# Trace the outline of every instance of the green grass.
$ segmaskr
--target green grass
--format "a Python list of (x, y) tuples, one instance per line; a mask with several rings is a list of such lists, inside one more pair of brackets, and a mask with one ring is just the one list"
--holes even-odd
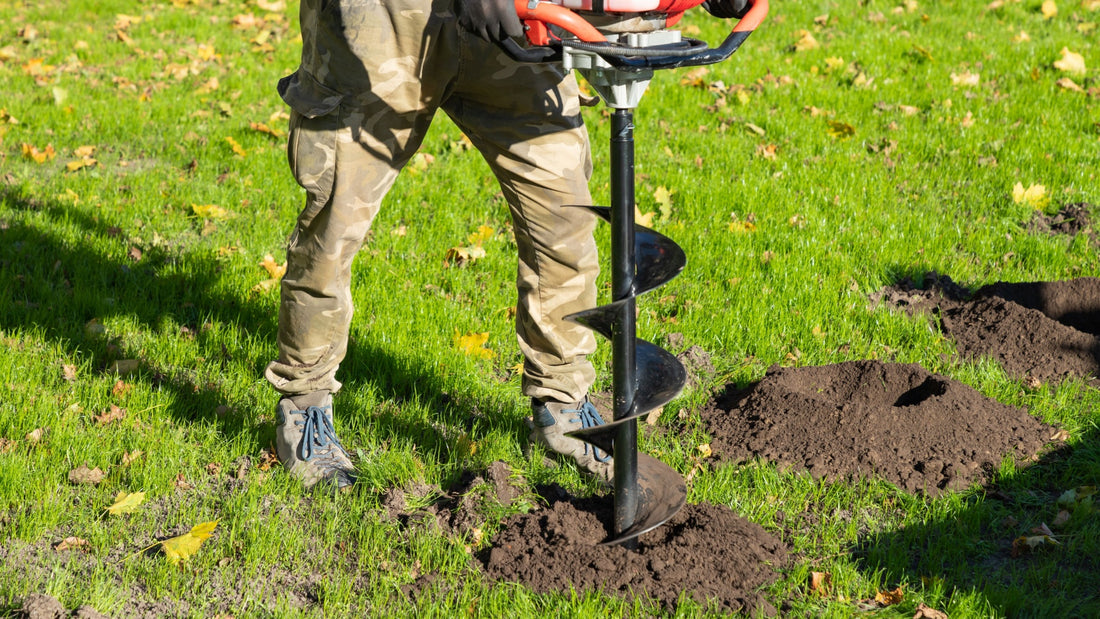
[[(465, 543), (430, 530), (404, 530), (380, 516), (380, 492), (413, 481), (443, 484), (504, 459), (533, 483), (560, 482), (579, 494), (593, 489), (569, 467), (549, 468), (522, 451), (525, 405), (510, 369), (521, 359), (506, 308), (514, 304), (514, 260), (506, 206), (478, 153), (454, 147), (461, 132), (440, 115), (423, 147), (435, 163), (402, 175), (385, 203), (355, 270), (356, 317), (337, 406), (343, 441), (363, 453), (364, 490), (345, 497), (308, 496), (277, 470), (236, 473), (242, 457), (257, 465), (272, 436), (274, 394), (260, 374), (275, 352), (277, 288), (263, 290), (265, 254), (283, 263), (286, 236), (303, 198), (285, 166), (283, 139), (250, 128), (250, 122), (285, 128), (274, 82), (297, 65), (296, 4), (272, 14), (255, 5), (198, 0), (158, 3), (0, 1), (0, 291), (0, 436), (17, 444), (0, 457), (0, 612), (14, 612), (27, 592), (48, 592), (70, 609), (87, 603), (106, 613), (210, 615), (646, 616), (655, 609), (594, 595), (537, 595), (517, 585), (485, 583), (471, 566)], [(926, 501), (879, 482), (826, 483), (764, 465), (704, 467), (689, 485), (689, 500), (724, 504), (785, 540), (796, 558), (766, 595), (793, 616), (854, 616), (877, 591), (902, 586), (905, 601), (874, 616), (911, 617), (920, 602), (959, 617), (1095, 615), (1100, 531), (1096, 510), (1080, 505), (1060, 533), (1063, 546), (1010, 559), (1011, 539), (1055, 516), (1060, 492), (1100, 480), (1099, 392), (1079, 382), (1028, 389), (989, 362), (965, 363), (926, 321), (870, 306), (866, 295), (900, 279), (936, 270), (966, 285), (1100, 275), (1097, 251), (1082, 234), (1075, 240), (1027, 232), (1034, 209), (1011, 199), (1014, 183), (1045, 185), (1052, 205), (1097, 201), (1100, 127), (1096, 9), (1065, 0), (1054, 19), (1044, 19), (1037, 1), (904, 3), (775, 2), (770, 18), (731, 61), (709, 68), (701, 88), (682, 82), (688, 69), (657, 74), (636, 115), (638, 199), (642, 212), (657, 211), (656, 188), (674, 189), (671, 214), (655, 225), (683, 246), (690, 262), (682, 277), (640, 300), (639, 334), (659, 342), (673, 331), (709, 353), (717, 370), (708, 382), (667, 407), (661, 423), (677, 426), (676, 411), (693, 411), (722, 385), (754, 381), (773, 363), (815, 365), (867, 357), (919, 363), (1068, 429), (1070, 452), (1050, 454), (1034, 467), (999, 471), (995, 498), (981, 488)], [(135, 550), (216, 518), (216, 535), (183, 567)], [(706, 436), (690, 415), (686, 432), (649, 437), (644, 445), (686, 474)], [(482, 225), (496, 229), (485, 258), (466, 268), (446, 267), (445, 253)], [(592, 191), (606, 204), (608, 123), (598, 108), (586, 112), (597, 164)], [(1062, 47), (1083, 54), (1088, 69), (1077, 93), (1057, 86)], [(455, 333), (488, 332), (494, 359), (467, 358), (452, 344)], [(119, 491), (147, 491), (148, 502), (134, 514), (108, 518), (102, 512)], [(698, 11), (684, 22), (715, 43), (729, 26)], [(67, 471), (85, 463), (108, 473), (97, 487), (68, 484)], [(433, 572), (439, 577), (426, 594), (410, 599), (401, 588)], [(825, 595), (807, 590), (810, 571), (831, 572), (833, 585)], [(93, 145), (98, 166), (66, 171), (84, 145)], [(50, 546), (70, 535), (88, 540), (87, 551), (54, 552)], [(94, 419), (113, 404), (128, 409), (125, 419), (101, 427)], [(114, 361), (142, 362), (117, 391)], [(57, 152), (41, 165), (22, 156), (22, 144)], [(227, 217), (203, 220), (192, 205), (222, 206)], [(609, 381), (607, 346), (595, 357), (603, 389)], [(238, 14), (266, 19), (264, 26), (234, 27)], [(820, 47), (796, 51), (803, 30), (811, 32)], [(849, 137), (831, 136), (829, 120), (852, 127)], [(951, 75), (979, 74), (977, 85), (955, 85)], [(678, 614), (693, 617), (708, 612), (685, 601)], [(755, 230), (732, 232), (730, 222), (748, 220)], [(40, 427), (45, 437), (33, 444), (23, 437)], [(145, 454), (127, 466), (121, 458), (137, 449)], [(118, 14), (141, 18), (122, 29)]]

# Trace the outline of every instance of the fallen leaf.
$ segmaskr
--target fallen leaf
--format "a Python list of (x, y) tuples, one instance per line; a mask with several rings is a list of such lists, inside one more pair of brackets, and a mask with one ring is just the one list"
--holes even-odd
[(1058, 15), (1057, 3), (1052, 0), (1045, 0), (1040, 7), (1040, 11), (1045, 19), (1051, 19)]
[(495, 234), (495, 230), (491, 227), (486, 225), (480, 225), (476, 231), (468, 236), (467, 242), (472, 245), (481, 246)]
[(111, 390), (112, 395), (117, 398), (125, 398), (133, 388), (133, 385), (127, 384), (121, 379), (116, 381)]
[(107, 371), (118, 374), (122, 376), (127, 376), (136, 372), (140, 366), (140, 360), (136, 359), (122, 359), (112, 362)]
[(1045, 208), (1049, 202), (1049, 197), (1047, 194), (1045, 186), (1034, 184), (1025, 189), (1021, 183), (1017, 182), (1014, 186), (1012, 192), (1013, 201), (1017, 204), (1025, 204), (1037, 209)]
[(758, 136), (762, 137), (766, 135), (766, 130), (759, 126), (749, 122), (746, 122), (744, 126), (750, 132)]
[(705, 443), (697, 446), (696, 448), (699, 452), (702, 458), (709, 458), (712, 454), (712, 449), (709, 443)]
[(161, 546), (170, 563), (175, 564), (188, 559), (197, 552), (205, 540), (209, 538), (218, 524), (217, 520), (195, 525), (188, 533), (162, 541)]
[(144, 452), (140, 450), (135, 450), (131, 452), (124, 452), (121, 459), (122, 466), (128, 466), (142, 456)]
[(77, 368), (74, 364), (62, 364), (62, 378), (66, 381), (71, 382), (76, 380)]
[(68, 474), (68, 479), (71, 483), (87, 485), (97, 485), (103, 480), (106, 474), (100, 468), (89, 468), (86, 463), (72, 470)]
[(829, 136), (835, 139), (844, 140), (849, 138), (855, 135), (856, 131), (855, 127), (847, 123), (833, 120), (826, 120), (828, 127), (827, 132)]
[(654, 212), (644, 213), (635, 204), (635, 223), (640, 226), (649, 228), (654, 225), (653, 221), (655, 214)]
[(0, 454), (7, 453), (11, 451), (15, 448), (18, 443), (15, 441), (2, 437), (0, 437)]
[(451, 265), (462, 267), (479, 259), (485, 257), (486, 254), (485, 249), (478, 245), (473, 246), (455, 247), (448, 249), (445, 255), (445, 260)]
[(285, 275), (287, 268), (287, 263), (285, 262), (281, 265), (277, 263), (271, 254), (265, 254), (263, 261), (259, 264), (268, 272), (272, 279), (277, 280), (281, 279)]
[(262, 471), (267, 471), (273, 466), (279, 463), (279, 460), (274, 448), (265, 448), (261, 450), (260, 457), (260, 462), (257, 466), (258, 469)]
[(1071, 51), (1066, 47), (1061, 48), (1062, 57), (1054, 62), (1053, 65), (1056, 69), (1067, 73), (1082, 74), (1086, 73), (1086, 67), (1084, 59), (1082, 55)]
[(102, 426), (125, 418), (127, 410), (111, 403), (109, 410), (95, 417), (96, 423)]
[(827, 593), (828, 588), (831, 583), (831, 573), (811, 571), (809, 582), (809, 586), (811, 591), (821, 594)]
[(891, 591), (879, 591), (874, 598), (875, 602), (883, 606), (890, 606), (898, 604), (903, 600), (903, 592), (900, 586)]
[(428, 153), (418, 152), (412, 158), (407, 167), (412, 175), (416, 175), (425, 171), (431, 165), (435, 162), (435, 157)]
[(270, 135), (277, 138), (281, 138), (285, 136), (285, 132), (280, 130), (270, 128), (269, 126), (263, 123), (255, 122), (250, 122), (250, 129), (266, 134)]
[(263, 10), (276, 13), (285, 10), (286, 6), (285, 0), (276, 0), (272, 1), (264, 0), (257, 0), (257, 6)]
[(22, 156), (26, 159), (33, 161), (34, 163), (41, 164), (47, 161), (52, 160), (56, 157), (56, 152), (52, 144), (47, 145), (44, 149), (40, 150), (36, 147), (27, 143), (22, 143), (21, 147), (22, 151)]
[(185, 478), (183, 473), (178, 473), (174, 481), (174, 484), (177, 489), (186, 491), (191, 489), (194, 487), (187, 482)]
[(1052, 522), (1051, 525), (1056, 528), (1060, 528), (1068, 522), (1071, 516), (1070, 512), (1067, 510), (1060, 510)]
[(948, 615), (941, 611), (931, 608), (923, 603), (919, 603), (916, 612), (913, 617), (913, 619), (948, 619)]
[(953, 85), (958, 86), (978, 86), (980, 83), (980, 74), (967, 71), (959, 74), (952, 72), (949, 77)]
[(1063, 77), (1056, 81), (1056, 85), (1065, 90), (1068, 90), (1074, 92), (1085, 92), (1083, 88), (1071, 79), (1067, 77)]
[(667, 221), (671, 219), (672, 211), (672, 198), (676, 191), (670, 190), (663, 186), (659, 186), (654, 192), (653, 197), (658, 206), (658, 210), (662, 220)]
[(222, 207), (212, 204), (200, 205), (196, 204), (192, 204), (191, 207), (193, 214), (201, 218), (208, 219), (221, 219), (228, 216), (228, 211)]
[(118, 515), (126, 513), (131, 513), (137, 509), (145, 499), (145, 492), (138, 492), (132, 493), (120, 492), (116, 495), (114, 503), (106, 508), (106, 511), (112, 515)]
[(812, 50), (821, 47), (817, 40), (813, 37), (812, 33), (806, 30), (800, 30), (797, 34), (799, 37), (798, 41), (793, 45), (793, 49), (798, 52)]
[(1069, 508), (1086, 501), (1091, 502), (1093, 497), (1097, 491), (1097, 486), (1081, 486), (1066, 491), (1057, 499), (1057, 505)]
[(484, 347), (489, 337), (489, 332), (477, 333), (472, 332), (461, 335), (456, 332), (454, 338), (455, 346), (467, 355), (483, 358), (493, 358), (496, 352)]
[(222, 464), (217, 462), (211, 462), (206, 465), (205, 469), (207, 473), (212, 476), (216, 476), (220, 473), (222, 468)]
[(242, 158), (247, 156), (247, 152), (233, 137), (227, 136), (225, 139), (230, 146), (234, 153)]
[(77, 549), (86, 550), (88, 545), (87, 540), (74, 536), (70, 536), (65, 538), (60, 542), (54, 545), (54, 549), (59, 552), (68, 550)]
[(36, 428), (30, 432), (25, 435), (25, 440), (32, 444), (35, 444), (41, 441), (44, 435), (44, 428)]

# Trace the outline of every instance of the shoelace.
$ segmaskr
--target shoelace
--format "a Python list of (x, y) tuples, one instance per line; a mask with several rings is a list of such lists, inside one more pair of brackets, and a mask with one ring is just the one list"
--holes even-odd
[[(569, 419), (570, 424), (580, 422), (582, 429), (603, 425), (605, 423), (595, 406), (590, 402), (586, 400), (580, 409), (563, 409), (562, 413), (576, 413), (577, 416)], [(593, 445), (593, 457), (600, 462), (606, 462), (610, 460), (611, 456), (601, 451)], [(585, 450), (587, 451), (589, 444), (585, 442)]]
[(299, 457), (303, 460), (311, 460), (314, 456), (314, 449), (318, 451), (317, 455), (323, 458), (332, 454), (331, 450), (325, 448), (332, 444), (341, 451), (345, 451), (337, 438), (331, 418), (326, 412), (328, 407), (323, 408), (315, 406), (310, 406), (304, 411), (294, 411), (304, 413), (304, 419), (300, 421), (296, 420), (295, 424), (303, 427), (303, 438), (299, 444)]

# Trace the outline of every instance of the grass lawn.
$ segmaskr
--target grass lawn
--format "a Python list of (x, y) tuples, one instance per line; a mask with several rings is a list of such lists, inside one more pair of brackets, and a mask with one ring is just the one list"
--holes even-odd
[[(546, 466), (539, 450), (527, 451), (513, 325), (515, 254), (507, 208), (484, 162), (443, 114), (384, 204), (354, 271), (356, 315), (336, 407), (341, 440), (359, 455), (360, 489), (339, 497), (306, 493), (269, 462), (276, 395), (261, 376), (275, 349), (279, 267), (303, 196), (285, 164), (286, 110), (274, 90), (277, 79), (295, 69), (300, 48), (296, 4), (280, 0), (0, 1), (0, 535), (0, 615), (15, 614), (28, 593), (48, 593), (70, 609), (87, 604), (108, 615), (244, 616), (649, 616), (655, 608), (590, 593), (538, 595), (515, 584), (485, 582), (470, 555), (489, 544), (500, 519), (528, 505), (503, 506), (486, 520), (481, 539), (404, 526), (384, 515), (385, 490), (414, 484), (446, 485), (503, 459), (531, 485), (555, 482), (582, 496), (598, 489), (569, 466)], [(639, 301), (639, 336), (661, 343), (672, 332), (708, 353), (715, 371), (667, 407), (658, 422), (672, 430), (641, 445), (691, 477), (687, 500), (724, 505), (783, 539), (795, 558), (764, 594), (790, 616), (912, 617), (921, 603), (955, 617), (1100, 615), (1100, 516), (1090, 500), (1076, 501), (1054, 544), (1011, 557), (1012, 540), (1057, 517), (1062, 492), (1100, 484), (1100, 392), (1078, 379), (1031, 389), (990, 361), (966, 362), (928, 321), (872, 305), (867, 296), (902, 279), (936, 271), (972, 288), (996, 281), (1048, 281), (1100, 275), (1098, 249), (1084, 233), (1071, 238), (1028, 231), (1032, 217), (1075, 202), (1097, 203), (1100, 162), (1100, 3), (1096, 0), (924, 0), (843, 2), (774, 0), (771, 16), (729, 62), (659, 73), (636, 114), (638, 208), (688, 253), (685, 274)], [(876, 481), (828, 483), (769, 465), (715, 465), (697, 448), (709, 440), (691, 416), (718, 388), (758, 380), (770, 365), (816, 365), (870, 358), (920, 364), (1067, 430), (1066, 449), (1025, 469), (1004, 465), (994, 485), (925, 500)], [(592, 188), (598, 202), (608, 202), (608, 122), (603, 106), (586, 110), (596, 160)], [(218, 527), (190, 559), (175, 564), (148, 546), (214, 520)], [(718, 43), (730, 26), (698, 10), (683, 21), (688, 34)], [(485, 256), (460, 266), (447, 252), (470, 244), (476, 234)], [(130, 513), (107, 513), (119, 493), (146, 493)], [(601, 391), (610, 388), (609, 345), (596, 355)], [(428, 594), (410, 596), (403, 590), (426, 574), (436, 579)], [(466, 334), (487, 334), (484, 355), (460, 346)], [(904, 597), (884, 608), (868, 601), (900, 586)], [(679, 616), (707, 615), (709, 609), (684, 601)], [(810, 587), (812, 572), (829, 573), (829, 587)], [(798, 527), (780, 526), (779, 513), (803, 516)]]

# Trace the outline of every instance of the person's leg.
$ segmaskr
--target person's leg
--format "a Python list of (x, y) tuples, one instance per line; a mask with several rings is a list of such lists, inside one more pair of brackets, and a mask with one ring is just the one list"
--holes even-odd
[(567, 315), (596, 306), (597, 251), (593, 235), (597, 217), (580, 206), (592, 204), (588, 188), (591, 166), (588, 138), (580, 114), (579, 90), (574, 77), (553, 64), (522, 64), (512, 61), (496, 48), (472, 36), (465, 36), (460, 47), (461, 79), (443, 106), (485, 157), (497, 178), (511, 209), (518, 253), (516, 330), (525, 361), (522, 391), (532, 398), (534, 437), (558, 452), (573, 456), (581, 465), (605, 478), (610, 477), (610, 458), (582, 442), (562, 436), (566, 431), (603, 422), (585, 397), (596, 376), (588, 357), (597, 345), (592, 330), (563, 319)]
[(352, 311), (351, 266), (384, 197), (400, 170), (420, 145), (448, 80), (446, 63), (427, 63), (428, 46), (442, 44), (437, 34), (443, 22), (428, 0), (390, 0), (385, 3), (366, 3), (356, 0), (332, 0), (322, 9), (315, 0), (306, 0), (302, 6), (304, 56), (299, 70), (280, 84), (280, 92), (293, 109), (287, 154), (293, 174), (308, 196), (289, 240), (286, 274), (282, 280), (277, 359), (268, 365), (264, 376), (283, 396), (278, 405), (277, 450), (286, 468), (308, 485), (327, 479), (342, 486), (350, 483), (351, 463), (336, 438), (332, 421), (331, 394), (341, 388), (335, 374), (346, 353)]

